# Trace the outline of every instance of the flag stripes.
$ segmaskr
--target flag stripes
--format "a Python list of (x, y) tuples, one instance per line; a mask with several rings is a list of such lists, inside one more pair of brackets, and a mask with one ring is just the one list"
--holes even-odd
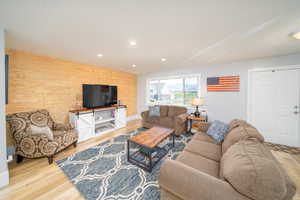
[(240, 90), (240, 77), (238, 76), (225, 76), (223, 77), (211, 77), (207, 78), (207, 91), (210, 92), (239, 92)]

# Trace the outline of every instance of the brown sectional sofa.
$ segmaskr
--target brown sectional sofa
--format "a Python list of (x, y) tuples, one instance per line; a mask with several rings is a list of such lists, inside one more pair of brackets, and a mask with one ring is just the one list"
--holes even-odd
[(175, 135), (179, 135), (186, 132), (187, 128), (187, 115), (188, 117), (187, 109), (184, 107), (176, 106), (172, 106), (162, 105), (164, 106), (160, 106), (160, 117), (149, 117), (149, 111), (146, 111), (142, 112), (142, 126), (146, 128), (151, 128), (154, 126), (160, 126), (168, 128), (173, 128), (175, 131)]
[(233, 120), (223, 142), (219, 144), (212, 138), (205, 133), (209, 127), (210, 123), (199, 122), (199, 132), (194, 135), (183, 151), (175, 160), (167, 159), (162, 165), (160, 170), (159, 181), (161, 192), (161, 199), (164, 200), (259, 200), (291, 200), (296, 191), (296, 187), (284, 170), (271, 153), (263, 144), (264, 138), (254, 127), (242, 120)]

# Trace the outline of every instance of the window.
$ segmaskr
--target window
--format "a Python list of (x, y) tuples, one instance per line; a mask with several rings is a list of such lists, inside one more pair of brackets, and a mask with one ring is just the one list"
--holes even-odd
[(148, 83), (148, 103), (153, 104), (179, 105), (191, 105), (192, 101), (194, 97), (200, 96), (200, 76), (188, 76), (184, 77), (165, 78), (149, 80)]

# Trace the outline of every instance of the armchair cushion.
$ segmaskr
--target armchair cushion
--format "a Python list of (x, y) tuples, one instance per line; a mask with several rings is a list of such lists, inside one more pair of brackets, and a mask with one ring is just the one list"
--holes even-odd
[(48, 126), (43, 127), (39, 127), (34, 125), (30, 125), (31, 133), (32, 135), (41, 134), (45, 134), (49, 140), (53, 140), (53, 134), (51, 130)]

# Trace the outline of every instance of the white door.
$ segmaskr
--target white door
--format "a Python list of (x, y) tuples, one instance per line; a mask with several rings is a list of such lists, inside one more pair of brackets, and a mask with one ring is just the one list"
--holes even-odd
[(265, 138), (266, 141), (278, 144), (282, 144), (290, 146), (300, 146), (300, 135), (299, 124), (300, 120), (299, 116), (300, 90), (300, 69), (289, 70), (260, 71), (250, 72), (249, 75), (249, 99), (248, 119), (261, 133)]

